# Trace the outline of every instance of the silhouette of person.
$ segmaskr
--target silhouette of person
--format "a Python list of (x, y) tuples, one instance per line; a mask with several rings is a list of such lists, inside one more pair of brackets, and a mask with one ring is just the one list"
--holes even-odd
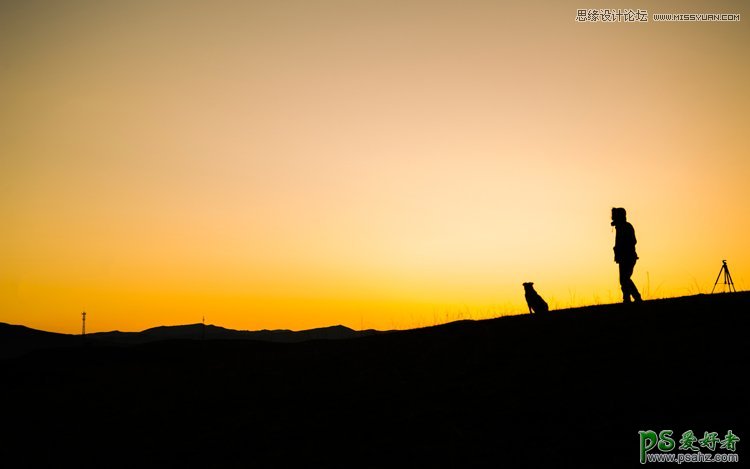
[(641, 296), (631, 278), (638, 257), (636, 253), (635, 246), (637, 242), (633, 226), (626, 219), (626, 209), (621, 208), (612, 208), (612, 221), (611, 225), (615, 227), (616, 231), (616, 237), (614, 249), (614, 259), (619, 267), (619, 278), (623, 296), (623, 303), (630, 303), (632, 297), (634, 301), (638, 302), (642, 301)]

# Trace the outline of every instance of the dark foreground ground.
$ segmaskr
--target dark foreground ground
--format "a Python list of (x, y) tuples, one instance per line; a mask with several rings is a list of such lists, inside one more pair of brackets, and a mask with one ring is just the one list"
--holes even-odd
[(743, 439), (737, 445), (740, 463), (721, 467), (742, 467), (750, 457), (742, 447), (750, 445), (748, 387), (750, 292), (652, 301), (637, 306), (613, 305), (554, 312), (545, 317), (517, 316), (346, 340), (283, 344), (249, 341), (167, 341), (128, 347), (81, 347), (40, 351), (0, 362), (0, 397), (3, 408), (0, 460), (1, 467), (324, 467), (328, 468), (411, 467), (495, 467), (638, 467), (639, 430), (711, 431), (723, 436), (728, 428)]

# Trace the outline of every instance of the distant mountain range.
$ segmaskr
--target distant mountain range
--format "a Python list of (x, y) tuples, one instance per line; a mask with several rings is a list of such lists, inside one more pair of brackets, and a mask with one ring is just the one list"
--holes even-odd
[(254, 331), (229, 329), (213, 325), (192, 324), (188, 325), (166, 326), (155, 327), (139, 332), (123, 332), (117, 331), (87, 334), (87, 337), (111, 343), (126, 344), (138, 344), (162, 340), (178, 339), (213, 340), (219, 339), (224, 340), (230, 339), (237, 340), (257, 340), (275, 342), (300, 342), (310, 340), (330, 340), (354, 338), (364, 336), (373, 335), (379, 332), (374, 330), (357, 331), (341, 325), (300, 331), (282, 330), (266, 330)]
[(289, 343), (313, 340), (339, 340), (374, 335), (382, 331), (371, 330), (357, 331), (340, 325), (300, 331), (282, 330), (267, 330), (253, 331), (229, 329), (213, 325), (196, 324), (154, 327), (140, 332), (123, 332), (117, 331), (93, 333), (86, 334), (85, 338), (80, 335), (62, 334), (36, 330), (23, 326), (0, 323), (0, 358), (19, 356), (40, 349), (79, 346), (85, 341), (90, 344), (99, 345), (135, 345), (166, 340), (250, 340)]

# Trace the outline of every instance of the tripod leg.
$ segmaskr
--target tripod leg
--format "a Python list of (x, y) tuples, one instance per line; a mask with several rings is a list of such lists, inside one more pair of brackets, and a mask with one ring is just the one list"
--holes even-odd
[(736, 288), (735, 287), (730, 272), (729, 274), (728, 266), (724, 265), (725, 271), (725, 281), (729, 286), (730, 293), (732, 291), (736, 292)]
[(713, 294), (717, 284), (718, 284), (719, 279), (724, 271), (724, 267), (723, 264), (718, 275), (711, 293)]

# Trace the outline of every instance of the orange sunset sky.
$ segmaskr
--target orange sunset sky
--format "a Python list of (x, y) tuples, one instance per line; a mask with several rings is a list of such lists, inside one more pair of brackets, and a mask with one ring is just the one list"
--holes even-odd
[[(462, 318), (476, 319), (526, 312), (521, 283), (530, 280), (553, 308), (620, 301), (609, 209), (623, 205), (636, 230), (640, 259), (633, 278), (647, 299), (710, 292), (725, 258), (739, 290), (750, 282), (750, 85), (750, 8), (747, 1), (485, 1), (343, 0), (205, 1), (1, 0), (0, 5), (0, 321), (58, 332), (80, 333), (80, 311), (88, 311), (87, 331), (138, 330), (159, 325), (205, 322), (238, 329), (302, 329), (340, 324), (355, 328), (411, 328)], [(652, 13), (740, 13), (740, 23), (576, 23), (578, 8), (640, 8)]]

